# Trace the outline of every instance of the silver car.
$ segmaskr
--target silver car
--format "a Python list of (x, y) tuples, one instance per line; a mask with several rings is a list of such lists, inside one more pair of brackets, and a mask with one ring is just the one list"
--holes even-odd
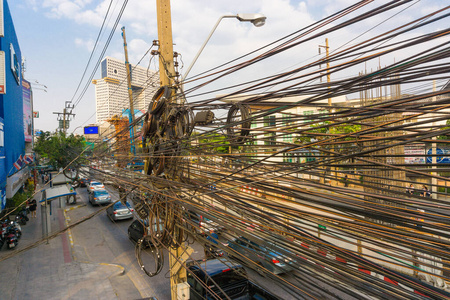
[(116, 202), (115, 204), (109, 207), (108, 206), (107, 213), (108, 217), (113, 221), (121, 220), (125, 219), (129, 219), (133, 217), (133, 213), (131, 212), (135, 211), (127, 201), (125, 206), (122, 202)]
[(109, 193), (105, 190), (96, 190), (89, 194), (89, 201), (90, 201), (92, 205), (96, 205), (110, 203), (111, 201), (111, 197)]

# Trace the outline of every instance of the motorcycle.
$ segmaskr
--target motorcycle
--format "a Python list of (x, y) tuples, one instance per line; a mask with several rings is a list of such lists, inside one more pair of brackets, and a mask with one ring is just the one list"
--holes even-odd
[(1, 222), (0, 225), (0, 251), (3, 246), (6, 240), (6, 236), (7, 224), (6, 222)]
[(11, 223), (6, 232), (6, 239), (7, 247), (8, 249), (12, 249), (16, 247), (18, 244), (17, 229), (14, 225), (15, 224)]
[(25, 208), (23, 208), (16, 216), (15, 218), (16, 222), (22, 225), (26, 225), (27, 221), (29, 221), (29, 218), (27, 217), (27, 213)]
[[(16, 221), (9, 221), (8, 228), (10, 228), (11, 227), (14, 231), (18, 239), (19, 238), (20, 238), (22, 234), (22, 232), (20, 224)], [(8, 232), (8, 229), (7, 230)]]

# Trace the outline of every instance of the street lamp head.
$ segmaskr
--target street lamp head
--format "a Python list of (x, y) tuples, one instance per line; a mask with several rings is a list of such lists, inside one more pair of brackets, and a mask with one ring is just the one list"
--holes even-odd
[(236, 18), (240, 21), (243, 22), (248, 21), (246, 22), (251, 22), (254, 26), (259, 27), (263, 26), (265, 24), (266, 16), (262, 15), (264, 14), (256, 13), (258, 14), (237, 14)]

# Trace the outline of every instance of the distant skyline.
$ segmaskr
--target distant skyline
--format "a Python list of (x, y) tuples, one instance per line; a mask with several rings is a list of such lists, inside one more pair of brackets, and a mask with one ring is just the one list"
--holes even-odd
[[(100, 55), (119, 12), (125, 0), (6, 0), (10, 8), (23, 57), (27, 60), (25, 78), (32, 83), (34, 95), (34, 110), (39, 112), (40, 117), (35, 119), (35, 129), (53, 131), (59, 126), (54, 112), (62, 112), (66, 101), (78, 104), (73, 111), (76, 115), (68, 131), (81, 133), (81, 128), (95, 122), (95, 104), (94, 85), (89, 81), (94, 65), (107, 55), (124, 61), (123, 43), (120, 28), (125, 25), (126, 30), (130, 62), (136, 65), (157, 38), (156, 13), (156, 1), (140, 0), (129, 0), (121, 19), (106, 51), (101, 58)], [(226, 19), (222, 21), (189, 76), (207, 70), (276, 40), (355, 2), (350, 0), (297, 1), (279, 0), (244, 1), (230, 0), (225, 1), (187, 0), (171, 2), (174, 51), (181, 53), (186, 69), (219, 17), (226, 14), (249, 13), (264, 13), (267, 17), (266, 26), (257, 28), (248, 23), (241, 23), (233, 19)], [(281, 63), (263, 62), (251, 72), (241, 74), (240, 80), (249, 80), (255, 76), (262, 76), (262, 72), (268, 71), (272, 74), (284, 68), (302, 64), (306, 60), (317, 54), (317, 45), (324, 42), (323, 38), (300, 51), (294, 52)], [(430, 12), (438, 7), (445, 7), (445, 1), (414, 1), (383, 16), (379, 16), (366, 22), (367, 29), (413, 3), (413, 6), (401, 13), (387, 25), (402, 24), (425, 12)], [(106, 29), (101, 35), (99, 44), (85, 75), (79, 86), (93, 47), (108, 8), (111, 3), (111, 13), (106, 22)], [(349, 40), (342, 32), (338, 35), (329, 35), (330, 49), (337, 48)], [(147, 55), (140, 64), (155, 71), (158, 67), (156, 62)], [(92, 78), (100, 78), (100, 67)], [(81, 93), (86, 86), (86, 91), (80, 99)], [(383, 4), (381, 0), (371, 6)], [(383, 30), (381, 25), (373, 30)], [(437, 26), (445, 26), (445, 21)]]

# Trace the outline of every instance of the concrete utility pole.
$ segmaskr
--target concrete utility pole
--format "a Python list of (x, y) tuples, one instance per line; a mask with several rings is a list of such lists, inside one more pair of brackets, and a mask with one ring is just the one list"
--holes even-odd
[(65, 104), (65, 108), (64, 108), (62, 113), (60, 112), (53, 112), (53, 114), (57, 114), (58, 115), (57, 120), (59, 121), (59, 125), (60, 131), (63, 131), (66, 135), (66, 132), (70, 125), (69, 126), (72, 115), (74, 118), (75, 114), (72, 113), (72, 108), (73, 110), (74, 106), (70, 101), (66, 101)]
[(173, 54), (173, 43), (171, 21), (171, 15), (170, 0), (157, 0), (157, 19), (158, 29), (159, 51), (159, 55), (160, 57), (159, 61), (160, 83), (161, 86), (170, 86), (174, 85), (175, 71), (174, 67)]
[[(327, 74), (327, 83), (329, 83), (331, 82), (330, 73), (330, 64), (328, 58), (329, 60), (329, 49), (328, 38), (326, 38), (325, 41), (325, 46), (321, 45), (319, 45), (319, 54), (321, 54), (320, 51), (321, 48), (325, 48), (326, 52), (326, 56), (327, 62), (326, 66), (327, 70), (326, 72)], [(331, 106), (332, 104), (331, 98), (332, 97), (328, 98), (328, 106)], [(330, 89), (330, 85), (328, 85), (328, 89)]]
[(127, 84), (129, 100), (129, 106), (130, 112), (129, 119), (131, 124), (130, 129), (130, 145), (131, 153), (135, 155), (136, 153), (135, 143), (134, 138), (134, 109), (133, 96), (131, 82), (131, 71), (130, 66), (128, 59), (127, 44), (126, 42), (125, 27), (121, 27), (122, 33), (122, 35), (124, 43), (125, 61), (126, 70), (127, 74)]
[[(326, 71), (327, 77), (328, 89), (330, 89), (330, 85), (329, 84), (331, 81), (330, 72), (329, 53), (329, 49), (328, 38), (326, 38), (325, 41), (325, 46), (321, 45), (319, 45), (319, 54), (321, 54), (321, 48), (325, 48), (326, 52), (326, 61), (327, 59), (326, 68), (327, 69)], [(332, 100), (330, 96), (328, 99), (328, 104), (330, 113), (331, 115), (332, 110), (331, 105), (332, 107)], [(325, 177), (324, 177), (322, 178), (321, 179), (321, 183), (325, 184)], [(331, 147), (333, 147), (332, 150), (334, 150), (334, 146)], [(335, 178), (336, 176), (336, 172), (334, 172), (335, 174)]]
[[(175, 73), (173, 57), (173, 46), (171, 22), (171, 17), (170, 0), (157, 0), (157, 20), (158, 28), (159, 50), (159, 62), (160, 82), (161, 86), (175, 86)], [(192, 253), (193, 249), (187, 246), (183, 248), (177, 245), (177, 247), (169, 249), (170, 280), (171, 288), (171, 297), (173, 300), (189, 298), (189, 287), (187, 283), (187, 275), (186, 270), (183, 265), (187, 258)], [(183, 291), (185, 295), (177, 295), (179, 291)], [(176, 91), (172, 88), (172, 97)]]
[[(436, 176), (438, 167), (437, 164), (437, 156), (436, 158), (437, 152), (437, 146), (435, 142), (433, 142), (432, 145), (432, 166), (431, 168), (435, 170), (430, 174)], [(430, 188), (431, 194), (433, 199), (437, 199), (437, 191), (438, 193), (437, 186), (437, 180), (434, 176), (431, 179), (431, 184)], [(433, 84), (433, 92), (436, 92), (436, 82), (434, 79)], [(433, 131), (436, 125), (436, 124), (433, 120), (432, 125), (432, 129)], [(431, 98), (434, 103), (436, 100), (436, 96), (435, 96)], [(431, 139), (436, 140), (436, 136)], [(432, 114), (432, 118), (434, 119), (434, 114)]]

